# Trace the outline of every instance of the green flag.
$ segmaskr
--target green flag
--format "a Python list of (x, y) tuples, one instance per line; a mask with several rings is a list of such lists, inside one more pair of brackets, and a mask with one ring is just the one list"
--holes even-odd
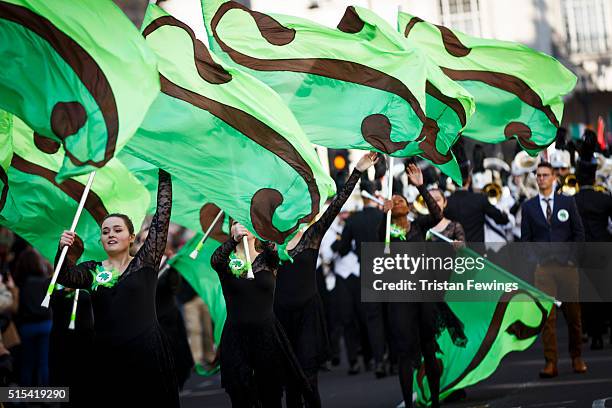
[(37, 147), (47, 153), (56, 153), (62, 144), (66, 155), (57, 176), (59, 182), (73, 176), (87, 173), (108, 163), (138, 128), (147, 110), (159, 91), (159, 82), (154, 54), (150, 51), (136, 28), (111, 0), (53, 0), (0, 0), (0, 59), (2, 66), (0, 73), (0, 109), (13, 113), (24, 121), (35, 131)]
[(13, 154), (12, 137), (12, 132), (13, 120), (12, 115), (7, 112), (0, 111), (0, 219), (3, 218), (12, 222), (18, 222), (20, 218), (19, 212), (15, 206), (12, 196), (9, 192), (8, 171)]
[[(50, 154), (41, 152), (35, 142), (34, 132), (18, 118), (14, 116), (12, 133), (13, 151), (11, 163), (7, 173), (9, 192), (19, 210), (20, 219), (16, 220), (6, 216), (7, 207), (0, 212), (0, 223), (19, 235), (40, 251), (42, 255), (53, 262), (58, 246), (59, 238), (63, 230), (69, 229), (88, 178), (86, 175), (70, 178), (59, 184), (56, 180), (57, 172), (61, 169), (64, 153), (61, 148), (56, 153)], [(75, 247), (84, 247), (81, 260), (102, 259), (106, 256), (100, 242), (100, 227), (102, 219), (109, 213), (118, 212), (130, 216), (138, 232), (149, 203), (149, 195), (144, 186), (116, 159), (112, 159), (101, 169), (97, 172), (76, 230), (81, 242)]]
[[(436, 355), (438, 363), (441, 367), (440, 398), (445, 398), (454, 391), (478, 383), (493, 374), (505, 356), (510, 352), (525, 350), (535, 342), (553, 306), (553, 299), (539, 290), (522, 281), (500, 267), (485, 259), (485, 268), (469, 270), (462, 275), (452, 274), (455, 280), (465, 282), (470, 279), (480, 282), (516, 283), (518, 289), (507, 292), (490, 290), (477, 292), (478, 299), (474, 301), (455, 301), (456, 296), (465, 296), (458, 292), (448, 291), (445, 298), (448, 305), (463, 324), (468, 343), (464, 347), (455, 345), (449, 333), (445, 332), (437, 339), (440, 350)], [(417, 393), (417, 402), (426, 405), (430, 402), (430, 395), (423, 365), (415, 374), (414, 387)], [(457, 251), (457, 257), (483, 259), (479, 254), (468, 248), (462, 248)]]
[(282, 15), (268, 15), (251, 10), (233, 1), (202, 0), (204, 18), (212, 49), (228, 62), (244, 69), (276, 90), (296, 116), (312, 143), (332, 148), (350, 148), (379, 151), (397, 157), (422, 156), (459, 181), (462, 177), (450, 150), (473, 110), (472, 97), (462, 88), (447, 79), (423, 52), (407, 46), (401, 35), (381, 18), (369, 10), (357, 7), (349, 7), (337, 28), (330, 28), (302, 18)]
[(400, 12), (398, 19), (399, 30), (407, 39), (407, 43), (426, 52), (448, 77), (456, 81), (475, 97), (476, 111), (462, 135), (485, 143), (497, 143), (515, 137), (522, 148), (532, 155), (536, 154), (554, 141), (563, 115), (563, 95), (570, 93), (576, 83), (576, 76), (555, 59), (517, 43), (473, 37), (445, 27), (428, 23), (415, 16)]
[[(173, 189), (171, 221), (191, 230), (199, 230), (201, 225), (200, 214), (204, 205), (209, 201), (199, 192), (189, 185), (176, 178), (172, 180)], [(157, 205), (158, 169), (157, 167), (129, 153), (124, 149), (117, 155), (117, 159), (140, 181), (149, 192), (150, 202), (147, 214), (153, 215), (156, 211)]]
[[(177, 270), (187, 281), (208, 306), (214, 326), (214, 343), (219, 344), (226, 317), (226, 308), (221, 286), (217, 273), (210, 264), (210, 259), (213, 253), (229, 236), (223, 230), (224, 221), (222, 217), (216, 224), (211, 234), (207, 239), (195, 260), (189, 257), (203, 237), (203, 233), (199, 232), (179, 250), (179, 252), (167, 262)], [(219, 209), (210, 203), (205, 210), (207, 216), (203, 221), (202, 228), (207, 228), (212, 222)], [(227, 231), (227, 222), (224, 223)]]
[(304, 223), (311, 221), (319, 211), (324, 202), (334, 191), (334, 182), (323, 170), (314, 149), (289, 110), (278, 96), (267, 86), (241, 71), (226, 67), (216, 60), (188, 26), (171, 16), (155, 5), (150, 5), (143, 26), (143, 34), (158, 58), (162, 92), (149, 111), (139, 131), (126, 147), (127, 152), (166, 170), (214, 203), (262, 239), (282, 244)]

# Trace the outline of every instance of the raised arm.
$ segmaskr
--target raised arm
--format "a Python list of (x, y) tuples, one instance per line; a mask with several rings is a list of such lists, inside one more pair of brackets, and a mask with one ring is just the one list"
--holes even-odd
[(147, 237), (144, 243), (135, 256), (133, 262), (136, 267), (149, 266), (157, 271), (166, 247), (168, 231), (171, 216), (172, 198), (172, 184), (170, 174), (160, 168), (159, 172), (157, 200), (157, 207), (156, 212), (152, 219)]
[(230, 238), (216, 249), (213, 253), (211, 257), (211, 265), (218, 274), (220, 279), (224, 278), (225, 274), (231, 274), (229, 267), (229, 257), (231, 253), (235, 250), (238, 244), (239, 243), (232, 238)]
[(337, 193), (337, 194), (317, 222), (310, 226), (304, 234), (302, 240), (305, 244), (305, 247), (318, 249), (323, 237), (350, 196), (361, 176), (362, 172), (355, 168), (340, 192)]
[(442, 220), (443, 216), (442, 212), (435, 200), (423, 184), (417, 187), (420, 193), (424, 200), (429, 211), (429, 214), (427, 215), (417, 217), (415, 221), (420, 227), (422, 231), (426, 231), (435, 226)]

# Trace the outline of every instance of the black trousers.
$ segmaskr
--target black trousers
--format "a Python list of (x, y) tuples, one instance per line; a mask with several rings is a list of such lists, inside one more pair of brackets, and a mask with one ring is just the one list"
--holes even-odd
[(382, 303), (361, 302), (361, 289), (360, 278), (354, 275), (351, 275), (345, 279), (338, 276), (336, 283), (341, 304), (345, 341), (349, 363), (355, 362), (362, 342), (367, 342), (369, 347), (362, 347), (365, 361), (372, 357), (376, 363), (383, 362), (385, 347), (385, 341), (383, 311), (383, 307)]

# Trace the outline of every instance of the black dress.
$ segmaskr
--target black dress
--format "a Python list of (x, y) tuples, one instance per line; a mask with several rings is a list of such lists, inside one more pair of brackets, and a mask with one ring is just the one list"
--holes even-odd
[[(95, 391), (91, 392), (90, 406), (152, 406), (179, 407), (178, 388), (174, 364), (169, 345), (159, 325), (156, 314), (155, 301), (159, 264), (165, 248), (171, 212), (172, 190), (170, 175), (160, 169), (157, 202), (157, 210), (152, 220), (147, 238), (124, 272), (120, 275), (116, 284), (111, 287), (100, 286), (91, 291), (95, 333), (94, 346), (89, 354), (90, 381)], [(66, 287), (90, 289), (93, 283), (93, 273), (101, 262), (89, 261), (74, 266), (67, 258), (58, 277), (58, 282)]]
[[(450, 309), (445, 302), (393, 302), (388, 305), (391, 336), (392, 341), (399, 355), (407, 356), (413, 364), (415, 368), (420, 365), (424, 343), (435, 343), (437, 348), (436, 338), (445, 330), (449, 330), (454, 342), (458, 344), (464, 344), (466, 340), (463, 330), (463, 325)], [(426, 204), (430, 214), (419, 216), (411, 223), (410, 229), (406, 234), (406, 240), (391, 237), (391, 242), (425, 242), (425, 232), (438, 224), (443, 218), (440, 208), (425, 187), (421, 185), (418, 189)], [(383, 220), (379, 226), (379, 239), (384, 242), (386, 224)]]
[(94, 324), (90, 294), (85, 290), (81, 290), (79, 295), (74, 329), (69, 329), (70, 318), (72, 313), (75, 292), (64, 289), (59, 289), (52, 294), (50, 303), (52, 311), (52, 326), (49, 345), (49, 363), (50, 385), (57, 387), (70, 387), (70, 402), (62, 404), (68, 407), (77, 407), (88, 406), (88, 391), (90, 387), (88, 380), (89, 365), (88, 360), (94, 346)]
[[(297, 244), (289, 253), (294, 262), (284, 262), (278, 270), (274, 300), (274, 312), (283, 326), (303, 370), (310, 382), (314, 392), (316, 392), (316, 375), (321, 364), (331, 357), (331, 347), (327, 331), (322, 300), (317, 289), (316, 268), (321, 240), (350, 196), (362, 173), (355, 168), (340, 192), (335, 197), (321, 217), (306, 230)], [(293, 401), (289, 402), (294, 396), (287, 394), (288, 406), (302, 405)]]
[(179, 309), (176, 297), (182, 280), (180, 274), (175, 268), (169, 267), (159, 278), (157, 287), (156, 298), (156, 311), (159, 323), (170, 344), (174, 360), (179, 387), (181, 390), (188, 379), (194, 366), (194, 362), (187, 336), (187, 333), (183, 317)]
[(239, 244), (230, 238), (214, 252), (211, 258), (211, 264), (219, 276), (226, 304), (227, 316), (220, 343), (221, 383), (230, 396), (234, 407), (280, 407), (283, 387), (290, 381), (297, 381), (303, 385), (302, 389), (311, 396), (310, 389), (283, 329), (273, 312), (273, 302), (276, 278), (275, 273), (278, 267), (279, 259), (277, 254), (268, 244), (264, 244), (264, 251), (255, 258), (252, 264), (254, 279), (239, 278), (233, 275), (229, 266), (229, 256)]

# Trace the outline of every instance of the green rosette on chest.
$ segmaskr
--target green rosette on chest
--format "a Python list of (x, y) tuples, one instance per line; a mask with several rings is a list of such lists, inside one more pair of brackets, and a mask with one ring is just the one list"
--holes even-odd
[(109, 288), (115, 286), (118, 281), (120, 275), (119, 271), (115, 268), (109, 270), (105, 269), (102, 265), (98, 265), (95, 270), (91, 272), (93, 276), (93, 280), (91, 288), (92, 291), (95, 291), (101, 286)]
[(238, 257), (233, 251), (230, 256), (229, 266), (230, 270), (234, 276), (239, 277), (245, 273), (249, 269), (251, 264)]
[(406, 233), (407, 233), (406, 229), (401, 227), (396, 224), (391, 224), (390, 229), (390, 236), (393, 238), (399, 239), (403, 241), (407, 240), (406, 239)]

